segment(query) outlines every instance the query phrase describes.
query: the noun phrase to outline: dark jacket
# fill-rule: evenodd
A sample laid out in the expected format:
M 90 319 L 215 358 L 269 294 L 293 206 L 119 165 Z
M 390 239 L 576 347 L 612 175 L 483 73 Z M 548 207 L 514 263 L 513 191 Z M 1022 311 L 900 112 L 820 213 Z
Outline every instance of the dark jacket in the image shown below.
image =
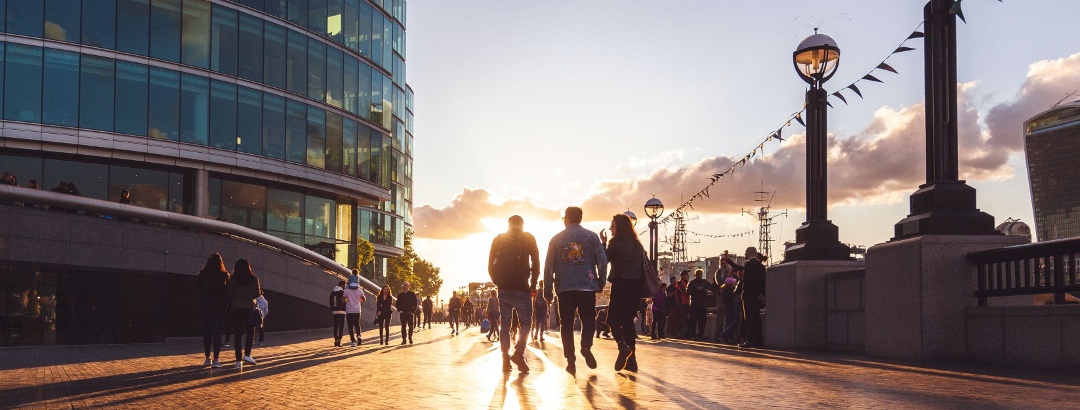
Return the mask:
M 407 292 L 402 292 L 397 296 L 396 307 L 400 313 L 415 313 L 418 307 L 418 299 L 415 293 L 411 291 L 405 291 Z
M 200 302 L 200 306 L 204 311 L 213 312 L 223 312 L 227 310 L 227 300 L 226 291 L 230 276 L 228 272 L 222 271 L 201 271 L 197 278 L 197 285 L 199 292 Z
M 429 315 L 432 313 L 433 309 L 433 303 L 430 298 L 428 298 L 423 300 L 422 305 L 422 309 L 425 315 Z
M 707 301 L 706 300 L 708 291 L 713 285 L 703 278 L 695 278 L 688 283 L 687 292 L 690 297 L 690 306 L 693 308 L 705 309 L 707 305 Z
M 379 316 L 388 317 L 392 314 L 393 298 L 389 297 L 384 298 L 380 296 L 377 296 L 377 313 Z
M 232 278 L 228 283 L 226 287 L 227 298 L 229 303 L 229 309 L 233 310 L 240 309 L 255 309 L 257 303 L 253 300 L 262 294 L 261 284 L 258 277 L 254 277 L 251 281 L 244 285 L 241 285 L 239 280 Z
M 329 297 L 329 306 L 332 312 L 336 314 L 344 314 L 346 309 L 346 304 L 344 296 L 344 290 L 339 286 L 335 286 L 331 293 Z
M 532 234 L 518 230 L 513 229 L 505 233 L 500 234 L 493 239 L 489 254 L 488 271 L 493 283 L 502 291 L 513 291 L 528 292 L 536 286 L 540 271 L 540 263 L 536 241 Z
M 642 280 L 642 271 L 645 255 L 642 245 L 632 240 L 625 240 L 617 241 L 613 238 L 607 245 L 605 251 L 608 261 L 611 265 L 609 270 L 608 281 L 613 283 L 630 280 L 638 281 Z
M 752 297 L 756 299 L 758 295 L 765 295 L 765 279 L 766 269 L 762 263 L 756 258 L 752 258 L 743 265 L 738 265 L 729 259 L 728 262 L 736 271 L 744 271 L 741 283 L 743 290 L 742 294 L 744 299 Z
M 455 315 L 459 313 L 461 309 L 461 300 L 457 297 L 452 297 L 448 305 L 448 314 Z

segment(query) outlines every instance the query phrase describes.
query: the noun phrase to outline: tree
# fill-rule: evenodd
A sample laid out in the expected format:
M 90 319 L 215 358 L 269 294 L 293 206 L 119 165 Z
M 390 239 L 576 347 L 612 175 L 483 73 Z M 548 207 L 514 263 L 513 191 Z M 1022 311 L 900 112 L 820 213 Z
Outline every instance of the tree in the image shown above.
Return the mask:
M 400 291 L 402 283 L 409 282 L 414 288 L 419 284 L 413 272 L 413 270 L 417 257 L 412 246 L 412 241 L 413 231 L 410 229 L 405 232 L 404 239 L 404 251 L 402 255 L 389 260 L 386 275 L 386 284 L 389 285 L 394 292 Z
M 439 277 L 440 269 L 427 260 L 422 259 L 418 259 L 414 265 L 414 274 L 418 280 L 417 293 L 422 295 L 429 296 L 437 295 L 444 281 Z
M 369 275 L 371 274 L 370 270 L 372 269 L 371 264 L 374 259 L 374 247 L 370 242 L 363 238 L 359 238 L 356 246 L 357 252 L 356 266 L 363 272 Z

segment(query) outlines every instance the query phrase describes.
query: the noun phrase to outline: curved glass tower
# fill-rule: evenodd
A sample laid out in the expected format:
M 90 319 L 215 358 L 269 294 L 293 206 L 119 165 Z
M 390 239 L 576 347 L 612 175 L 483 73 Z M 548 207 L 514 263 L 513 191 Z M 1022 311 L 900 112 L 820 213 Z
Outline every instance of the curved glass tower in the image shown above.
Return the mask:
M 385 281 L 386 260 L 402 253 L 405 231 L 412 222 L 412 90 L 405 84 L 405 0 L 0 0 L 0 147 L 0 170 L 16 176 L 21 187 L 33 180 L 46 191 L 65 183 L 75 185 L 82 196 L 120 202 L 122 192 L 129 191 L 131 204 L 231 222 L 265 232 L 312 249 L 350 267 L 356 267 L 356 243 L 362 239 L 373 243 L 377 255 L 371 266 L 359 266 L 376 284 Z
M 1033 117 L 1025 122 L 1025 149 L 1038 241 L 1080 237 L 1080 171 L 1076 165 L 1080 160 L 1080 100 L 1052 108 Z

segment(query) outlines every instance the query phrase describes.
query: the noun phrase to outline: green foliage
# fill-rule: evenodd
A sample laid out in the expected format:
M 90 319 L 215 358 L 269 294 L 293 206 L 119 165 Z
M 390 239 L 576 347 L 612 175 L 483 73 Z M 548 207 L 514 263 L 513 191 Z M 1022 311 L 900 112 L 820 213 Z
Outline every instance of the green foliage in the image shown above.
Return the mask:
M 411 289 L 419 295 L 436 295 L 443 283 L 442 279 L 439 277 L 440 269 L 429 262 L 418 257 L 412 245 L 413 231 L 410 229 L 405 232 L 404 245 L 404 253 L 398 257 L 389 259 L 386 275 L 386 284 L 390 285 L 392 291 L 396 293 L 401 291 L 401 285 L 406 282 L 410 283 Z
M 422 259 L 418 259 L 414 265 L 414 274 L 418 281 L 417 293 L 421 295 L 430 296 L 437 295 L 444 281 L 439 277 L 440 269 L 427 260 Z
M 372 269 L 371 265 L 374 259 L 374 247 L 370 242 L 362 238 L 358 238 L 357 246 L 357 257 L 356 264 L 361 271 L 370 274 L 370 270 Z

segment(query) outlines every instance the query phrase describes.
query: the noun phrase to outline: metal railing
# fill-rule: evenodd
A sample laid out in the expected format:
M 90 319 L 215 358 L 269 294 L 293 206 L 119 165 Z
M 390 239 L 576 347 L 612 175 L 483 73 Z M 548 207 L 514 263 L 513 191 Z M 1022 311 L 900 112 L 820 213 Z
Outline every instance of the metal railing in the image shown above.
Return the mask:
M 72 210 L 161 223 L 167 225 L 221 234 L 253 243 L 318 266 L 327 273 L 345 279 L 351 275 L 350 269 L 312 250 L 266 233 L 231 223 L 161 210 L 48 191 L 0 184 L 0 199 Z M 370 292 L 377 294 L 381 288 L 366 278 L 361 276 L 359 280 L 361 285 Z
M 967 254 L 967 259 L 977 266 L 978 289 L 973 295 L 978 298 L 979 306 L 986 306 L 986 298 L 991 297 L 1045 294 L 1053 294 L 1055 304 L 1066 303 L 1065 294 L 1071 292 L 1080 292 L 1080 284 L 1077 277 L 1080 264 L 1076 261 L 1080 253 L 1080 237 L 1013 246 Z

